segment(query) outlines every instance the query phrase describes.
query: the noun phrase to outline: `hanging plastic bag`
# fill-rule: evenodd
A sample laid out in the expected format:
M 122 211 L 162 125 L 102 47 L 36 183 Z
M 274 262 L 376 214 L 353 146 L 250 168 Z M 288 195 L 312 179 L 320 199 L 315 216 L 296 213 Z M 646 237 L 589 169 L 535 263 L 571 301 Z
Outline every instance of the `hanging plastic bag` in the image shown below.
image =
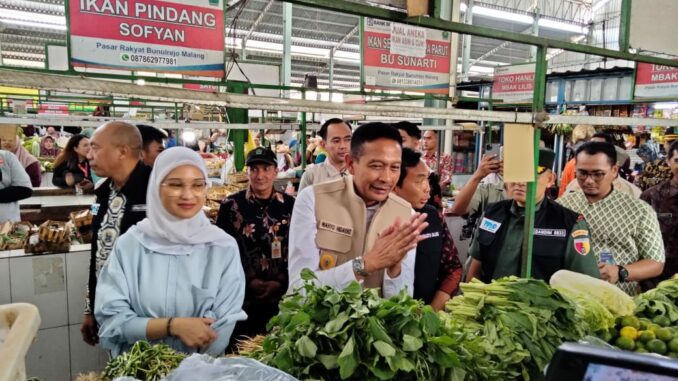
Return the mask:
M 297 381 L 297 379 L 281 371 L 263 364 L 255 360 L 243 357 L 221 358 L 216 359 L 206 355 L 195 354 L 183 360 L 178 368 L 165 378 L 166 381 L 192 381 L 196 380 L 213 381 Z

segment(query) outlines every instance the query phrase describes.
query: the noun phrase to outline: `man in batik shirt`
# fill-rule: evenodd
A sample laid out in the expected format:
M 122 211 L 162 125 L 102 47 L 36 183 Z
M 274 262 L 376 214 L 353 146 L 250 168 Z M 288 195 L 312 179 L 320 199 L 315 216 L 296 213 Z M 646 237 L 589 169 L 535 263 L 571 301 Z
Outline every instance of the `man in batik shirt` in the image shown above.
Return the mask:
M 249 153 L 246 163 L 248 168 L 249 184 L 247 189 L 232 195 L 224 200 L 220 208 L 216 223 L 221 228 L 237 240 L 247 283 L 245 299 L 243 307 L 248 316 L 248 320 L 238 322 L 231 339 L 231 349 L 235 340 L 242 336 L 252 337 L 266 332 L 266 325 L 270 319 L 278 313 L 278 304 L 288 287 L 288 241 L 290 220 L 294 204 L 294 198 L 275 190 L 273 183 L 278 171 L 276 156 L 270 149 L 259 147 Z

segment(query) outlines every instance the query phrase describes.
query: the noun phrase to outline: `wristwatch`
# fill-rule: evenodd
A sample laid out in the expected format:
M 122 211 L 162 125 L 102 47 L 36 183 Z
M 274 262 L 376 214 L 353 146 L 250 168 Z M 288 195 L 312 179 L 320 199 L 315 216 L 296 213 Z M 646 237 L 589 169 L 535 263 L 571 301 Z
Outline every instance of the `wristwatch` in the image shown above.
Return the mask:
M 369 273 L 365 270 L 365 266 L 363 257 L 357 257 L 352 261 L 352 265 L 354 272 L 363 277 L 365 277 L 369 276 Z
M 629 274 L 627 269 L 626 268 L 622 266 L 618 266 L 619 270 L 618 271 L 619 282 L 625 282 L 628 278 Z

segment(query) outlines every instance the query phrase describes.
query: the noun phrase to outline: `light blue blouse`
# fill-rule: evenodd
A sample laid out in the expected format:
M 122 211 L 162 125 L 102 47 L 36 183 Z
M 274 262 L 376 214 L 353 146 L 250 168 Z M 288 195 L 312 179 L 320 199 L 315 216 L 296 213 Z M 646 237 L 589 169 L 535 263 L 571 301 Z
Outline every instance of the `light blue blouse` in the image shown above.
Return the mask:
M 169 337 L 151 342 L 166 344 L 179 351 L 186 353 L 199 352 L 217 356 L 223 355 L 237 320 L 246 320 L 247 316 L 242 309 L 245 289 L 245 278 L 236 241 L 232 238 L 228 245 L 199 245 L 175 246 L 165 252 L 159 252 L 153 249 L 159 247 L 153 239 L 134 226 L 116 240 L 113 250 L 98 279 L 95 303 L 95 316 L 99 326 L 100 344 L 115 357 L 129 349 L 137 340 L 146 340 L 146 328 L 150 318 L 185 317 L 203 317 L 215 319 L 212 327 L 219 337 L 208 347 L 198 350 L 187 347 L 177 338 Z

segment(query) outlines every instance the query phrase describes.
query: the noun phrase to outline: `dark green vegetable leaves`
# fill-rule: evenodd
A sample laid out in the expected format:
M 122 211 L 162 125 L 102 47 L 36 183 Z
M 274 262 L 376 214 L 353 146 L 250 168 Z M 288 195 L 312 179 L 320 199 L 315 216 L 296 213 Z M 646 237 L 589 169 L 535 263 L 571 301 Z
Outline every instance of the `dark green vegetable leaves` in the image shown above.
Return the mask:
M 301 379 L 348 380 L 462 380 L 464 376 L 457 352 L 462 336 L 458 334 L 453 336 L 443 333 L 441 320 L 429 307 L 407 295 L 405 291 L 389 299 L 381 299 L 376 290 L 364 290 L 356 281 L 340 292 L 326 286 L 316 286 L 313 282 L 315 278 L 311 271 L 303 271 L 302 278 L 306 281 L 303 288 L 285 298 L 280 304 L 280 313 L 269 322 L 269 333 L 260 350 L 249 354 L 257 359 Z

